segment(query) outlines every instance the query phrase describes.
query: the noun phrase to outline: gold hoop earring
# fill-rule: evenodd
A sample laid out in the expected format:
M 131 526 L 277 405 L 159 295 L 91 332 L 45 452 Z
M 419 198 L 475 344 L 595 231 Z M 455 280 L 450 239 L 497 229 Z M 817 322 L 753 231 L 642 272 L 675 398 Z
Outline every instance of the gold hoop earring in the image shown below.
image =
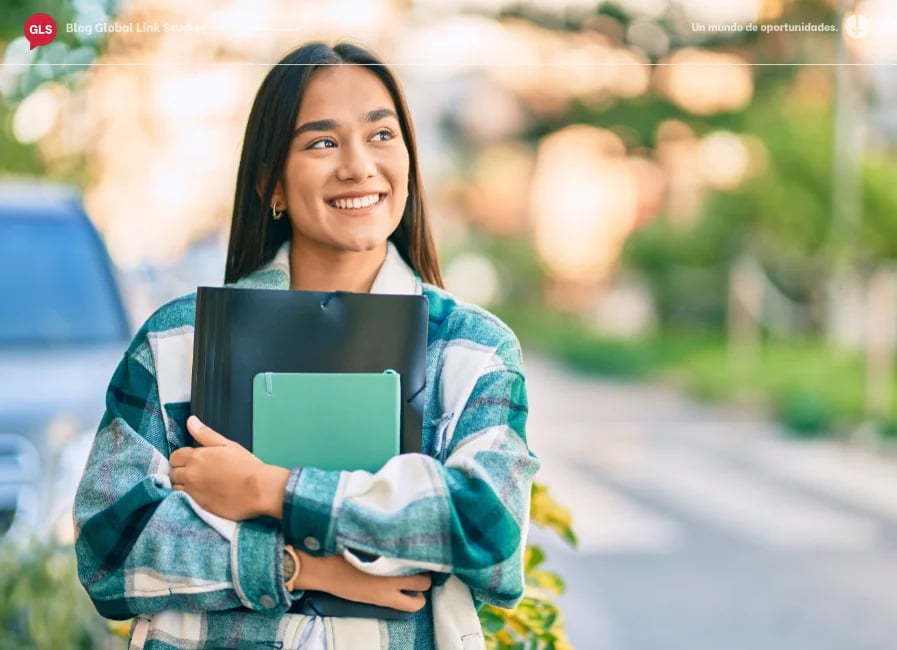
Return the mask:
M 275 220 L 280 220 L 283 216 L 283 211 L 277 211 L 275 206 L 273 204 L 272 207 L 272 219 Z

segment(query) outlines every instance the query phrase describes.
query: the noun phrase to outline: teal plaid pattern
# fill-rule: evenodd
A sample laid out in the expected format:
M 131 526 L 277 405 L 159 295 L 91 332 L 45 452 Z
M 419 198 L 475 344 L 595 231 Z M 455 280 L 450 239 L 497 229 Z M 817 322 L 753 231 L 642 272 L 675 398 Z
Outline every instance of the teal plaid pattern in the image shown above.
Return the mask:
M 260 521 L 236 523 L 231 540 L 209 524 L 185 494 L 173 491 L 167 481 L 169 454 L 186 443 L 186 419 L 189 414 L 189 375 L 160 370 L 160 358 L 174 346 L 191 353 L 196 295 L 177 299 L 160 308 L 139 330 L 110 381 L 106 406 L 75 501 L 76 545 L 79 577 L 99 612 L 109 618 L 154 622 L 145 638 L 133 638 L 132 648 L 288 648 L 297 615 L 285 613 L 298 595 L 284 590 L 280 564 L 285 541 L 316 555 L 350 552 L 378 556 L 389 574 L 433 571 L 437 585 L 453 573 L 468 587 L 477 602 L 512 608 L 523 595 L 522 553 L 528 519 L 530 487 L 539 463 L 526 446 L 527 399 L 520 350 L 514 334 L 489 312 L 461 303 L 441 289 L 423 284 L 423 294 L 429 299 L 427 378 L 422 453 L 394 457 L 379 473 L 335 472 L 300 466 L 292 471 L 285 495 L 284 518 L 280 526 Z M 410 620 L 380 623 L 382 644 L 373 639 L 371 648 L 434 648 L 432 602 Z M 267 266 L 237 284 L 246 287 L 288 288 L 288 276 Z M 455 407 L 446 412 L 445 387 L 467 385 Z M 181 398 L 163 403 L 164 394 L 177 393 Z

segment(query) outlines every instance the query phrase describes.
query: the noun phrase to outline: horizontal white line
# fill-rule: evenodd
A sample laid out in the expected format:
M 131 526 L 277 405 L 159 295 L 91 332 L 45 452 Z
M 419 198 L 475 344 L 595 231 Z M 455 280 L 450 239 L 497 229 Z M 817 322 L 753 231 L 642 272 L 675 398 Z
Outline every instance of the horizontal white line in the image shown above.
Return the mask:
M 464 69 L 491 68 L 542 68 L 579 69 L 614 67 L 703 67 L 707 68 L 722 67 L 831 67 L 897 67 L 897 62 L 839 63 L 736 63 L 654 63 L 624 62 L 559 64 L 547 63 L 534 64 L 508 63 L 458 64 L 449 62 L 443 63 L 402 63 L 384 62 L 388 67 L 435 68 L 446 67 L 451 68 L 460 67 Z M 58 62 L 0 63 L 0 67 L 22 67 L 41 66 L 86 68 L 87 67 L 177 67 L 230 66 L 259 66 L 270 67 L 276 65 L 284 66 L 327 65 L 332 64 L 312 64 L 236 61 L 186 61 L 182 62 L 127 62 L 113 63 L 107 62 L 73 63 Z

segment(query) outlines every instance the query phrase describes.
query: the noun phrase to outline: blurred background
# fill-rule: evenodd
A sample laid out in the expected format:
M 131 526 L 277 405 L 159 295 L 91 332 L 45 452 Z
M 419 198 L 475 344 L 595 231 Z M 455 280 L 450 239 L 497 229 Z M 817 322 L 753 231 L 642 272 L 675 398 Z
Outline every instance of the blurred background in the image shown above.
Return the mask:
M 531 402 L 530 444 L 544 462 L 539 479 L 571 513 L 577 546 L 537 526 L 530 534 L 567 585 L 560 602 L 571 645 L 586 649 L 893 648 L 897 637 L 897 420 L 894 363 L 897 331 L 897 4 L 889 0 L 531 0 L 218 1 L 131 0 L 7 1 L 0 22 L 0 434 L 0 647 L 115 647 L 72 576 L 70 504 L 113 369 L 136 328 L 160 303 L 206 284 L 220 284 L 241 139 L 253 96 L 268 68 L 292 47 L 312 39 L 361 41 L 391 62 L 405 86 L 416 128 L 430 211 L 449 290 L 498 314 L 515 329 L 524 346 Z M 53 16 L 59 36 L 31 50 L 22 27 L 34 11 Z M 140 32 L 142 24 L 178 25 L 175 31 Z

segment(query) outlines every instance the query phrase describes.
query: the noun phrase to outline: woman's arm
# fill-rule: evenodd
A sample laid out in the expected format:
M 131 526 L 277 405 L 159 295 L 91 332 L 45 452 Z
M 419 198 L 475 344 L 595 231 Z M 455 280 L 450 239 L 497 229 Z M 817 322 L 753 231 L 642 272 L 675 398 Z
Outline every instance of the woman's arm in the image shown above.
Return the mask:
M 426 571 L 458 575 L 482 602 L 511 607 L 523 596 L 523 557 L 532 480 L 539 464 L 527 447 L 525 437 L 527 402 L 518 341 L 507 328 L 491 326 L 477 332 L 480 341 L 449 337 L 442 349 L 442 373 L 435 388 L 450 419 L 438 459 L 419 454 L 404 454 L 392 459 L 377 473 L 324 471 L 314 468 L 283 469 L 261 464 L 226 500 L 219 496 L 232 487 L 235 469 L 246 464 L 242 462 L 227 463 L 220 449 L 183 450 L 190 464 L 203 457 L 206 470 L 184 471 L 174 482 L 210 511 L 235 519 L 263 514 L 282 519 L 286 541 L 314 556 L 344 555 L 354 566 L 370 574 L 396 576 Z M 194 422 L 189 426 L 201 442 L 212 432 Z
M 528 522 L 531 483 L 539 464 L 526 445 L 527 398 L 517 339 L 504 329 L 504 336 L 492 347 L 470 345 L 466 340 L 443 354 L 455 356 L 440 381 L 472 384 L 454 415 L 454 430 L 445 446 L 445 462 L 420 454 L 406 454 L 393 458 L 378 473 L 325 471 L 312 468 L 297 468 L 290 474 L 283 506 L 283 525 L 286 541 L 309 553 L 322 556 L 354 550 L 381 558 L 370 562 L 352 562 L 364 570 L 390 576 L 424 570 L 457 575 L 480 601 L 506 607 L 514 606 L 523 594 L 522 558 Z
M 303 590 L 324 591 L 348 600 L 411 612 L 419 611 L 426 603 L 425 593 L 432 587 L 430 574 L 420 573 L 408 576 L 389 577 L 372 575 L 355 568 L 340 556 L 314 557 L 296 549 L 301 565 L 296 588 Z
M 145 325 L 135 338 L 113 376 L 107 395 L 106 409 L 77 492 L 74 513 L 77 533 L 76 546 L 79 576 L 101 615 L 119 619 L 163 610 L 210 611 L 242 607 L 262 611 L 283 611 L 293 602 L 283 585 L 282 566 L 283 538 L 275 528 L 254 522 L 219 522 L 218 529 L 206 522 L 186 494 L 170 489 L 168 456 L 173 440 L 184 444 L 184 437 L 171 417 L 168 429 L 162 414 L 152 352 Z
M 146 336 L 146 327 L 140 331 L 114 374 L 107 395 L 107 409 L 101 423 L 76 496 L 74 513 L 77 527 L 76 551 L 80 578 L 101 615 L 120 619 L 172 609 L 197 613 L 245 607 L 252 610 L 283 611 L 306 589 L 329 591 L 344 598 L 416 612 L 425 602 L 417 592 L 429 589 L 429 575 L 396 578 L 376 578 L 354 568 L 340 557 L 321 558 L 304 555 L 297 590 L 288 595 L 283 585 L 283 537 L 276 528 L 249 521 L 236 523 L 246 517 L 228 516 L 231 521 L 217 518 L 182 491 L 172 490 L 171 463 L 178 454 L 192 452 L 173 416 L 166 427 L 159 395 L 153 353 Z M 245 471 L 256 458 L 237 445 L 249 458 L 240 457 L 235 469 Z M 231 471 L 223 485 L 227 489 L 242 485 Z M 275 489 L 282 504 L 285 479 Z
M 286 541 L 314 557 L 343 555 L 362 571 L 383 576 L 399 576 L 427 571 L 458 575 L 472 590 L 475 597 L 484 602 L 510 608 L 523 596 L 522 554 L 528 522 L 531 481 L 539 465 L 524 442 L 527 401 L 517 341 L 510 333 L 495 349 L 452 366 L 443 380 L 472 385 L 463 388 L 445 462 L 419 454 L 405 454 L 392 459 L 378 472 L 340 472 L 306 468 L 290 470 L 262 464 L 243 448 L 228 441 L 193 418 L 187 426 L 203 448 L 179 450 L 173 457 L 172 482 L 211 512 L 234 519 L 266 515 L 282 519 Z

